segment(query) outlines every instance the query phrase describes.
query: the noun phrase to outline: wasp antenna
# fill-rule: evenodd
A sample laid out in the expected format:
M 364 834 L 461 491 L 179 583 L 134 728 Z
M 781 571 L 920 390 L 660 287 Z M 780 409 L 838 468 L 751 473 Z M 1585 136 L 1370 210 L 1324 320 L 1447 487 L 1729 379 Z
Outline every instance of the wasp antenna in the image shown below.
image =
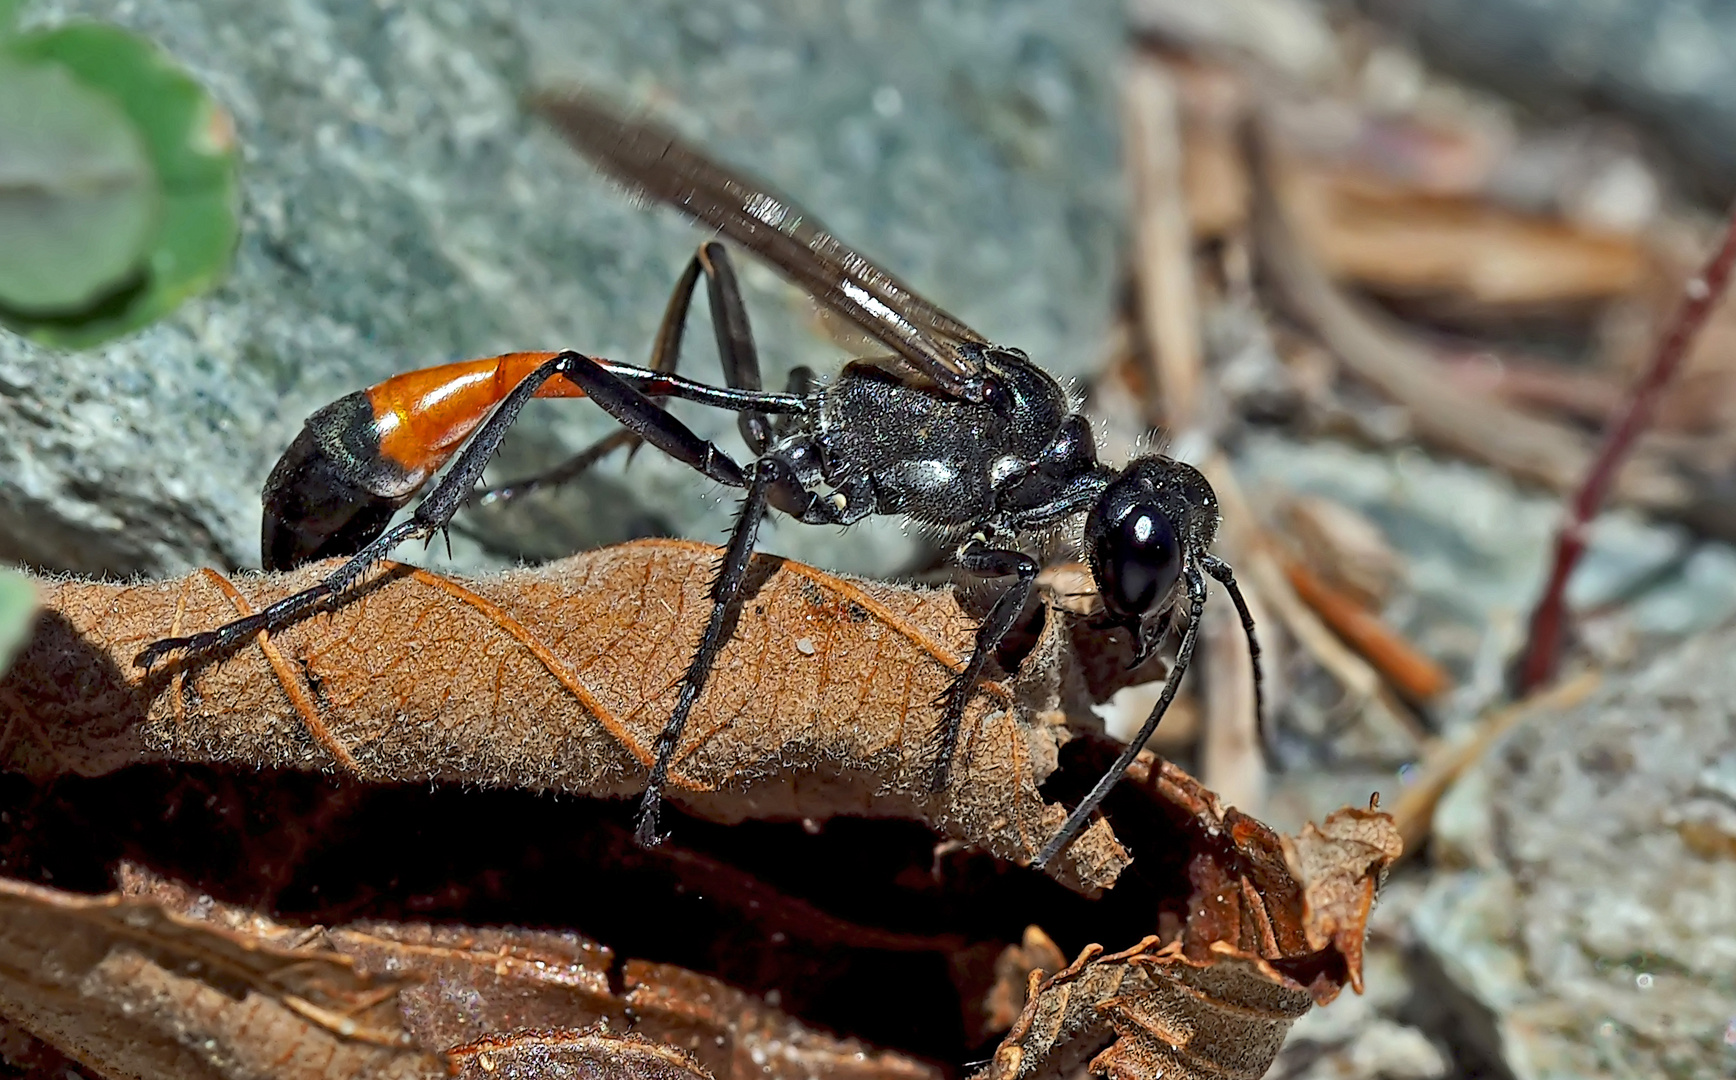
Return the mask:
M 1209 554 L 1200 556 L 1201 567 L 1226 588 L 1236 608 L 1249 645 L 1256 714 L 1256 727 L 1260 734 L 1262 745 L 1266 745 L 1267 727 L 1260 648 L 1252 614 L 1234 576 L 1232 568 L 1220 559 Z

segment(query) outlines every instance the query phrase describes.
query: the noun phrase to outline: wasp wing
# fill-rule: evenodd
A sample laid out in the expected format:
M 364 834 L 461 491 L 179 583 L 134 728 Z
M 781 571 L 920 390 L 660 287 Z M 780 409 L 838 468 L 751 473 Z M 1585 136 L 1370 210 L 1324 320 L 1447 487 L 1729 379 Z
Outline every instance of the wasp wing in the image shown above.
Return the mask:
M 969 347 L 986 344 L 986 340 L 956 318 L 918 295 L 899 279 L 838 240 L 817 218 L 769 187 L 725 167 L 652 124 L 624 116 L 595 95 L 579 92 L 541 95 L 535 104 L 570 144 L 605 173 L 632 191 L 668 204 L 752 251 L 804 290 L 890 348 L 947 391 L 967 396 L 980 371 Z

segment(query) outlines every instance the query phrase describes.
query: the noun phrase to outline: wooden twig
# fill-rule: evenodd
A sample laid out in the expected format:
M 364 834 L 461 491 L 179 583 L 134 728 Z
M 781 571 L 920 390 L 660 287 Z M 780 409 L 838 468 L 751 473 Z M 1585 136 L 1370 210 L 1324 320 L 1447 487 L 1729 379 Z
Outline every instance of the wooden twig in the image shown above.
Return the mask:
M 1491 465 L 1521 480 L 1564 492 L 1574 489 L 1593 458 L 1590 447 L 1577 431 L 1504 405 L 1500 401 L 1466 388 L 1436 361 L 1431 351 L 1350 297 L 1330 279 L 1287 222 L 1281 203 L 1278 168 L 1259 123 L 1249 123 L 1247 140 L 1255 187 L 1254 210 L 1257 255 L 1279 302 L 1298 320 L 1312 329 L 1346 370 L 1406 408 L 1419 439 L 1464 457 Z M 1652 455 L 1642 455 L 1616 479 L 1616 495 L 1625 501 L 1656 511 L 1684 517 L 1695 509 L 1695 493 L 1685 481 Z
M 1140 324 L 1153 392 L 1148 401 L 1151 418 L 1176 432 L 1186 428 L 1198 417 L 1202 347 L 1193 269 L 1192 238 L 1183 185 L 1182 143 L 1177 87 L 1160 59 L 1140 56 L 1133 61 L 1124 86 L 1123 110 L 1129 174 L 1133 190 L 1135 221 L 1135 273 Z
M 1648 365 L 1630 391 L 1626 403 L 1606 429 L 1603 441 L 1569 504 L 1568 517 L 1557 534 L 1552 565 L 1542 597 L 1532 614 L 1526 653 L 1519 672 L 1519 691 L 1524 694 L 1554 679 L 1559 662 L 1566 619 L 1565 588 L 1586 547 L 1590 526 L 1614 487 L 1640 433 L 1649 424 L 1659 398 L 1683 362 L 1719 299 L 1725 292 L 1736 263 L 1736 211 L 1733 206 L 1721 244 L 1698 276 L 1687 281 L 1682 302 L 1664 336 L 1660 339 Z
M 1297 593 L 1333 630 L 1376 668 L 1403 695 L 1413 701 L 1426 701 L 1450 689 L 1451 677 L 1441 666 L 1420 652 L 1381 621 L 1379 617 L 1313 572 L 1306 564 L 1294 558 L 1280 557 L 1287 577 Z

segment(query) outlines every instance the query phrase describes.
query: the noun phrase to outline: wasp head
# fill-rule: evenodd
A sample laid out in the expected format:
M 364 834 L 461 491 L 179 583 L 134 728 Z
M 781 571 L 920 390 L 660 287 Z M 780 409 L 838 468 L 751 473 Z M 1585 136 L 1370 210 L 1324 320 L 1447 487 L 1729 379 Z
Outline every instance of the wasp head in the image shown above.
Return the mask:
M 1135 664 L 1143 660 L 1155 646 L 1167 621 L 1152 619 L 1168 612 L 1177 595 L 1184 569 L 1211 545 L 1219 522 L 1216 497 L 1205 477 L 1191 466 L 1164 456 L 1151 456 L 1134 460 L 1121 474 L 1110 481 L 1087 516 L 1084 534 L 1086 556 L 1111 624 L 1124 626 L 1135 635 Z

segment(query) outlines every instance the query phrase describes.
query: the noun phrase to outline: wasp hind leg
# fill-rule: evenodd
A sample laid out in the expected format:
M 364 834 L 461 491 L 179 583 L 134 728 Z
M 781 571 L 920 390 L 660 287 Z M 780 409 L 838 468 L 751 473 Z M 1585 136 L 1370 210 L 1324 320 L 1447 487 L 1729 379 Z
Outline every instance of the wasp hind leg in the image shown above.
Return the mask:
M 782 428 L 754 405 L 753 396 L 763 388 L 757 351 L 740 286 L 726 248 L 714 240 L 701 245 L 684 270 L 673 289 L 657 333 L 646 373 L 669 374 L 675 373 L 693 297 L 700 277 L 704 275 L 718 354 L 728 388 L 745 391 L 731 407 L 738 411 L 738 425 L 752 455 L 760 455 Z M 534 491 L 572 481 L 620 447 L 636 453 L 641 438 L 631 432 L 614 432 L 568 460 L 542 472 L 475 492 L 469 500 L 476 505 L 505 503 Z M 811 391 L 812 373 L 800 368 L 791 371 L 789 394 L 805 396 Z
M 659 813 L 668 774 L 688 719 L 708 680 L 719 651 L 733 633 L 732 618 L 738 614 L 737 604 L 773 482 L 772 472 L 756 463 L 740 510 L 711 589 L 711 612 L 690 665 L 679 684 L 676 707 L 656 739 L 654 763 L 639 808 L 635 836 L 638 845 L 651 848 L 662 841 L 658 828 Z

